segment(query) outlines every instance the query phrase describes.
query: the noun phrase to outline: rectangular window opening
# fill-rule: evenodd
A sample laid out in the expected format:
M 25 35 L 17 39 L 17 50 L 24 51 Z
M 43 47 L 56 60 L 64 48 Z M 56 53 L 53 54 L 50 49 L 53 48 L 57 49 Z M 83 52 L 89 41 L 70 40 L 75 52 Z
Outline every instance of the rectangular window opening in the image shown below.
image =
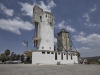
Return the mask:
M 34 35 L 37 39 L 38 35 L 38 24 L 39 23 L 35 22 L 35 28 Z
M 57 54 L 60 55 L 60 53 Z
M 57 53 L 55 53 L 55 60 L 57 60 Z
M 40 20 L 42 23 L 42 16 L 40 16 Z
M 45 52 L 42 52 L 42 54 L 45 54 Z
M 66 54 L 66 58 L 68 61 L 68 54 Z
M 51 49 L 51 47 L 48 48 Z
M 44 47 L 41 48 L 44 49 Z
M 50 21 L 50 26 L 52 26 L 52 23 Z
M 51 54 L 54 54 L 52 51 Z
M 71 55 L 71 61 L 72 59 L 72 53 Z
M 63 60 L 63 53 L 61 53 L 61 60 Z
M 47 54 L 50 54 L 50 52 L 47 52 Z
M 47 15 L 46 16 L 47 18 Z

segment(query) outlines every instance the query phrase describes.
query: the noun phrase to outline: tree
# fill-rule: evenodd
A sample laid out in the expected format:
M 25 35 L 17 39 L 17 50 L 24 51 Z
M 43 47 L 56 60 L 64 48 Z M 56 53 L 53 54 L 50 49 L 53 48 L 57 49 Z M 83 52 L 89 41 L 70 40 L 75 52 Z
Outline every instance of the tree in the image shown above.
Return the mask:
M 6 51 L 5 49 L 5 54 L 6 56 L 10 55 L 10 50 L 8 48 Z
M 0 60 L 4 63 L 7 59 L 7 57 L 4 52 L 2 55 L 1 53 Z
M 19 60 L 20 58 L 20 54 L 17 54 L 16 56 L 16 60 Z
M 10 56 L 11 60 L 14 60 L 12 61 L 16 60 L 16 53 L 12 52 Z
M 23 53 L 21 56 L 21 61 L 24 62 L 24 57 L 25 57 Z

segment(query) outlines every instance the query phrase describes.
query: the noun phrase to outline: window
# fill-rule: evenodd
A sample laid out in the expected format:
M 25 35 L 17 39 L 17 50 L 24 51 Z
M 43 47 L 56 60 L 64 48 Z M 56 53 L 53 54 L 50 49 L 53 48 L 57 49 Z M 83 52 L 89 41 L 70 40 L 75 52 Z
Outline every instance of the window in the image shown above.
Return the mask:
M 50 21 L 50 26 L 52 26 L 52 23 Z
M 52 51 L 51 54 L 54 54 Z
M 40 16 L 40 20 L 42 23 L 42 16 Z
M 65 53 L 64 54 L 65 56 Z
M 72 59 L 72 53 L 71 55 L 71 61 Z
M 41 48 L 44 49 L 44 47 Z
M 47 18 L 47 15 L 46 16 Z
M 35 27 L 34 36 L 37 37 L 38 37 L 38 24 L 39 23 L 35 22 Z
M 60 53 L 57 54 L 60 55 Z
M 50 52 L 47 52 L 47 54 L 50 54 Z
M 57 53 L 55 53 L 55 60 L 57 60 Z
M 42 54 L 45 54 L 45 52 L 42 52 Z
M 66 58 L 68 61 L 68 54 L 66 54 Z
M 63 53 L 61 53 L 61 60 L 63 60 Z
M 51 49 L 51 47 L 48 48 Z

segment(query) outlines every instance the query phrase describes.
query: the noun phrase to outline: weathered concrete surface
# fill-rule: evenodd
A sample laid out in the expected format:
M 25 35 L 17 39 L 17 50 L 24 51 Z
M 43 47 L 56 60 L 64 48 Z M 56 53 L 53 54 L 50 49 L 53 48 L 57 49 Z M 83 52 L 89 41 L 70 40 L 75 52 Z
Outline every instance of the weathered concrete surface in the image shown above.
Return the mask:
M 0 75 L 100 75 L 100 65 L 38 65 L 24 64 L 0 64 Z

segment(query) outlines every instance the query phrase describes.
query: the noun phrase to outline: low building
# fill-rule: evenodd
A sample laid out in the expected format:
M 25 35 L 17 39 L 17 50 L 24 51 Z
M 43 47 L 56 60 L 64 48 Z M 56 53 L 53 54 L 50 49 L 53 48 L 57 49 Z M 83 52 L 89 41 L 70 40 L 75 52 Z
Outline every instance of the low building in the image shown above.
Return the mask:
M 70 44 L 69 33 L 64 30 L 61 30 L 61 31 L 59 34 L 58 40 L 61 40 L 57 42 L 62 42 L 58 44 L 59 48 L 58 46 L 59 50 L 58 51 L 54 51 L 54 26 L 53 15 L 49 12 L 45 11 L 36 5 L 35 5 L 33 9 L 33 16 L 34 14 L 33 18 L 34 17 L 33 21 L 35 25 L 34 38 L 33 37 L 34 47 L 37 49 L 35 50 L 27 51 L 23 52 L 27 55 L 25 56 L 28 56 L 32 58 L 32 64 L 42 64 L 44 65 L 49 64 L 47 65 L 53 64 L 51 65 L 60 64 L 73 64 L 78 63 L 78 53 L 79 52 L 70 50 Z M 64 37 L 62 34 L 66 35 Z M 64 39 L 60 39 L 61 38 L 62 38 L 65 37 Z M 63 36 L 60 36 L 60 34 L 61 33 L 61 35 Z M 62 40 L 64 41 L 61 41 Z

